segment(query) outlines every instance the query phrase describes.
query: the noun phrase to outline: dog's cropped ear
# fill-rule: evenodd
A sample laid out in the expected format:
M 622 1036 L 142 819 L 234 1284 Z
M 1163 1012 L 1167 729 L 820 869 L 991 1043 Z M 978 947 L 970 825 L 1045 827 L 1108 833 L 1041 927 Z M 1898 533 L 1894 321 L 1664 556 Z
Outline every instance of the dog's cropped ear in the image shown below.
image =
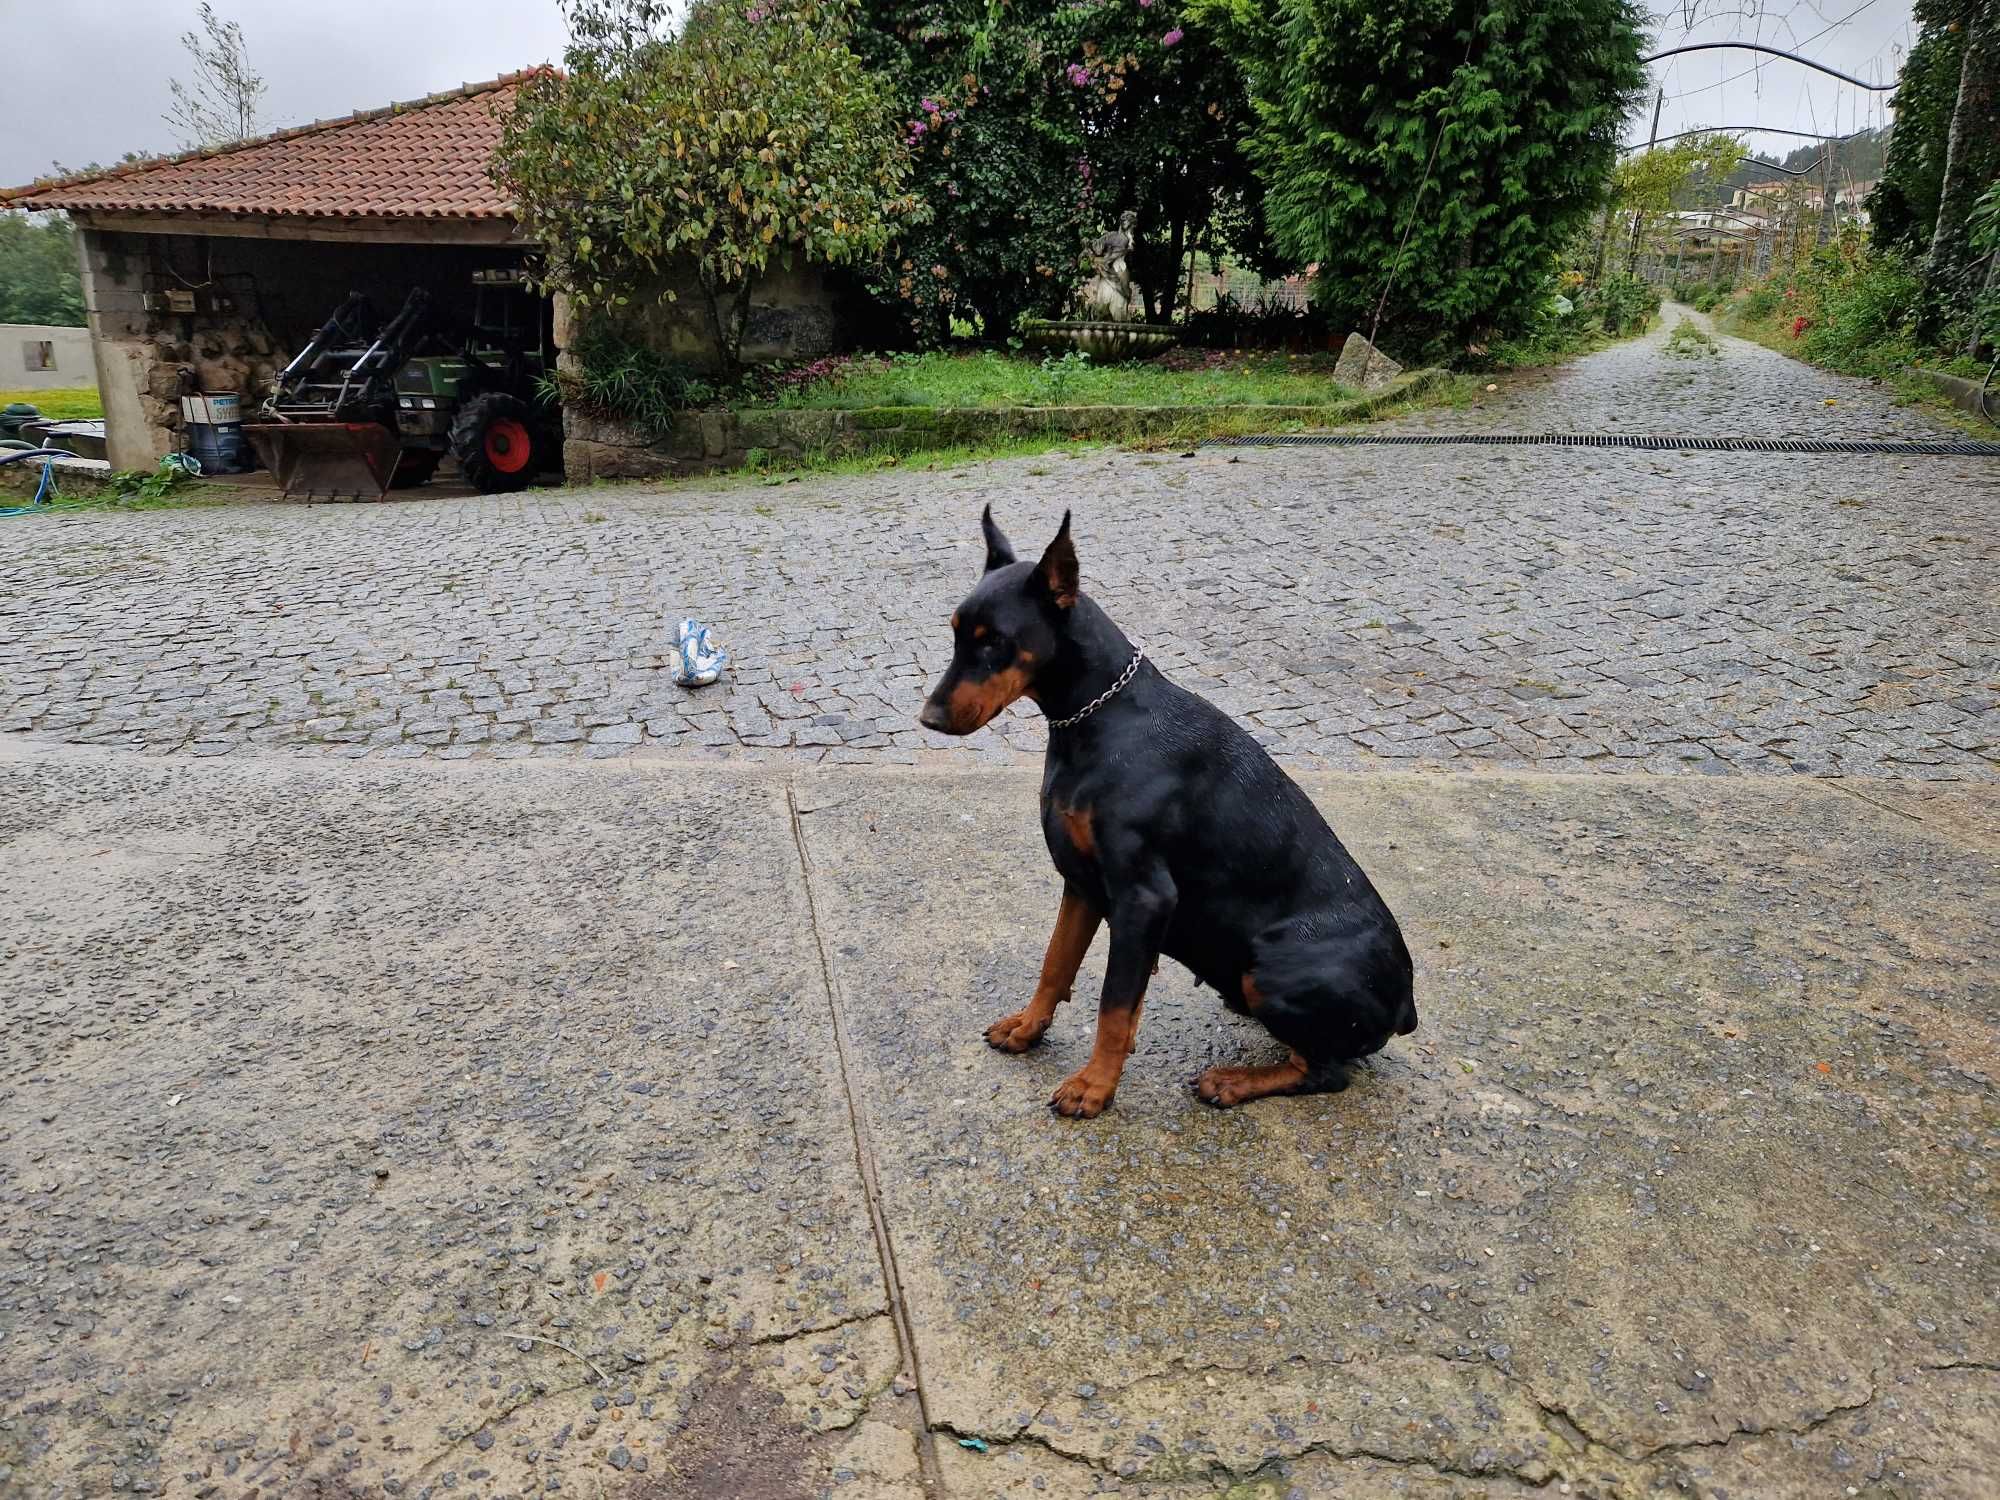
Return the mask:
M 1013 563 L 1017 560 L 1011 544 L 993 520 L 990 504 L 984 508 L 982 516 L 982 528 L 987 550 L 985 571 L 990 572 Z
M 1070 513 L 1066 510 L 1060 529 L 1044 553 L 1038 566 L 1038 576 L 1058 607 L 1067 610 L 1075 604 L 1079 587 L 1079 561 L 1071 538 Z

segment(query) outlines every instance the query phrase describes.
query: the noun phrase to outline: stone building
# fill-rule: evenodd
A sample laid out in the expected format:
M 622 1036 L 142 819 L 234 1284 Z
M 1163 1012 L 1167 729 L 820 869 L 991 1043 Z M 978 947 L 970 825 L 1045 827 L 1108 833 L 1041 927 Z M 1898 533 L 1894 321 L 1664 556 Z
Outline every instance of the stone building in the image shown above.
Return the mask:
M 426 286 L 442 327 L 470 322 L 477 273 L 522 268 L 533 255 L 488 167 L 525 72 L 232 145 L 0 192 L 0 206 L 66 212 L 78 225 L 89 333 L 113 467 L 143 470 L 180 445 L 180 394 L 185 387 L 240 394 L 247 412 L 268 394 L 275 376 L 350 291 L 364 291 L 382 316 L 393 314 L 412 286 Z M 834 332 L 820 280 L 809 270 L 773 280 L 753 306 L 746 358 L 809 358 L 831 351 Z M 651 311 L 636 323 L 638 335 L 699 366 L 711 346 L 684 318 Z M 567 331 L 560 307 L 544 307 L 551 344 Z

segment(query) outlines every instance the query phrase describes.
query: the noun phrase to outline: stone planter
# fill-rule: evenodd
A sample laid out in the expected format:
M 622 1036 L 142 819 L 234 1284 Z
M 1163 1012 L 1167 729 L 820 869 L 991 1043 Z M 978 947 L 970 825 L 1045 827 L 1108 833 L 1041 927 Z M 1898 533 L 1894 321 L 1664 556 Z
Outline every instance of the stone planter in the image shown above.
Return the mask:
M 1112 362 L 1157 354 L 1172 346 L 1178 339 L 1178 329 L 1170 325 L 1154 325 L 1132 322 L 1071 320 L 1024 320 L 1022 334 L 1029 347 L 1044 349 L 1076 349 L 1098 362 Z

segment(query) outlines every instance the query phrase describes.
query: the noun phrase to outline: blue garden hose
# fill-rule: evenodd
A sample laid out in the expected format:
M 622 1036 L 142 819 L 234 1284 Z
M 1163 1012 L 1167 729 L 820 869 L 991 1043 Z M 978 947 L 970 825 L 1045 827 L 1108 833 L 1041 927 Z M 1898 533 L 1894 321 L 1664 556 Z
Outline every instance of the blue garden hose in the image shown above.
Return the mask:
M 60 450 L 38 449 L 24 449 L 0 452 L 0 465 L 34 459 L 43 459 L 43 469 L 33 500 L 26 506 L 0 507 L 0 516 L 27 514 L 52 502 L 51 498 L 56 490 L 54 467 L 56 458 L 63 455 Z
M 56 459 L 77 456 L 65 450 L 42 448 L 0 451 L 0 465 L 36 459 L 43 459 L 43 471 L 35 494 L 29 505 L 0 507 L 0 517 L 24 515 L 55 508 L 57 487 L 54 469 Z M 172 453 L 161 459 L 161 467 L 175 467 L 194 478 L 203 474 L 200 462 L 190 454 Z

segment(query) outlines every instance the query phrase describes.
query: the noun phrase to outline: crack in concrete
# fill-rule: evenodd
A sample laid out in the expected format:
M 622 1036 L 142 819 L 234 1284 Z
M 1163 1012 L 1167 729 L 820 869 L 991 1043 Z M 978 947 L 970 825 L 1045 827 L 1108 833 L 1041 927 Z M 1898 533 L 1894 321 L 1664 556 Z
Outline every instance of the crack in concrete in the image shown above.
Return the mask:
M 1203 1473 L 1210 1478 L 1226 1474 L 1232 1482 L 1252 1481 L 1274 1466 L 1316 1454 L 1342 1460 L 1367 1459 L 1406 1468 L 1429 1470 L 1443 1476 L 1474 1479 L 1503 1477 L 1539 1490 L 1559 1480 L 1576 1481 L 1586 1469 L 1639 1467 L 1650 1472 L 1631 1476 L 1639 1486 L 1657 1478 L 1662 1467 L 1696 1451 L 1726 1448 L 1742 1439 L 1768 1436 L 1805 1437 L 1845 1414 L 1867 1409 L 1881 1393 L 1882 1372 L 1872 1373 L 1865 1393 L 1855 1400 L 1839 1402 L 1802 1424 L 1739 1425 L 1714 1437 L 1677 1440 L 1642 1449 L 1593 1434 L 1563 1402 L 1539 1394 L 1528 1380 L 1499 1366 L 1492 1367 L 1506 1384 L 1520 1391 L 1541 1415 L 1545 1427 L 1575 1453 L 1573 1462 L 1561 1454 L 1525 1465 L 1497 1461 L 1469 1467 L 1446 1459 L 1384 1452 L 1362 1444 L 1323 1439 L 1308 1443 L 1296 1452 L 1268 1457 L 1246 1470 L 1212 1458 L 1203 1460 Z M 1051 1399 L 1018 1427 L 992 1430 L 964 1428 L 942 1421 L 931 1426 L 954 1439 L 973 1438 L 993 1446 L 1029 1445 L 1098 1473 L 1115 1473 L 1113 1462 L 1062 1444 L 1058 1438 L 1032 1430 L 1054 1403 Z M 1119 1399 L 1148 1384 L 1210 1374 L 1244 1375 L 1248 1365 L 1209 1364 L 1171 1366 L 1101 1391 L 1096 1399 Z M 1913 1367 L 1922 1372 L 1969 1370 L 2000 1374 L 2000 1364 L 1971 1360 Z M 1477 1362 L 1454 1359 L 1430 1350 L 1404 1351 L 1468 1370 L 1480 1368 Z M 1297 1355 L 1285 1362 L 1312 1370 L 1336 1370 L 1348 1362 L 1316 1361 Z
M 1222 1465 L 1211 1466 L 1211 1472 L 1227 1473 L 1236 1483 L 1253 1481 L 1266 1470 L 1316 1453 L 1341 1460 L 1368 1459 L 1405 1469 L 1419 1469 L 1454 1478 L 1481 1479 L 1506 1478 L 1532 1489 L 1544 1489 L 1566 1476 L 1552 1470 L 1538 1478 L 1517 1468 L 1498 1462 L 1477 1468 L 1465 1468 L 1431 1459 L 1387 1454 L 1363 1447 L 1343 1448 L 1324 1442 L 1314 1442 L 1296 1455 L 1267 1459 L 1249 1471 L 1239 1472 Z
M 1341 1446 L 1327 1440 L 1316 1440 L 1293 1453 L 1270 1456 L 1243 1470 L 1215 1457 L 1202 1460 L 1202 1476 L 1190 1476 L 1189 1483 L 1226 1475 L 1233 1484 L 1252 1480 L 1268 1468 L 1316 1453 L 1339 1459 L 1370 1459 L 1402 1467 L 1426 1469 L 1444 1476 L 1467 1478 L 1506 1477 L 1533 1488 L 1542 1488 L 1565 1475 L 1554 1471 L 1526 1470 L 1498 1462 L 1475 1469 L 1460 1468 L 1440 1459 L 1392 1454 L 1357 1445 Z M 1115 1473 L 1111 1462 L 1059 1444 L 1055 1439 L 1032 1430 L 1055 1401 L 1045 1401 L 1025 1422 L 1006 1431 L 962 1428 L 942 1421 L 931 1425 L 954 1439 L 971 1438 L 992 1446 L 1030 1445 L 1046 1451 L 1068 1463 L 1079 1464 L 1095 1472 Z M 1212 1362 L 1199 1365 L 1173 1364 L 1116 1386 L 1101 1388 L 1093 1400 L 1123 1397 L 1148 1384 L 1216 1374 L 1241 1376 L 1248 1372 L 1248 1365 Z M 1337 1371 L 1354 1361 L 1316 1361 L 1298 1354 L 1282 1363 L 1316 1371 Z M 1430 1350 L 1406 1351 L 1467 1370 L 1479 1368 L 1477 1362 L 1454 1359 Z M 1606 1445 L 1586 1438 L 1588 1446 L 1604 1450 Z M 1516 1378 L 1499 1371 L 1512 1384 Z M 1162 1482 L 1179 1482 L 1177 1475 Z
M 583 1381 L 559 1386 L 539 1386 L 521 1399 L 486 1416 L 481 1422 L 447 1443 L 444 1448 L 417 1468 L 406 1483 L 419 1482 L 482 1432 L 496 1428 L 516 1414 L 550 1400 L 604 1386 L 612 1382 Z M 789 1332 L 769 1334 L 707 1350 L 712 1355 L 726 1354 L 733 1349 L 768 1349 L 890 1316 L 886 1311 L 877 1311 Z M 647 1356 L 636 1363 L 628 1362 L 617 1372 L 622 1375 L 642 1371 L 666 1358 L 687 1358 L 687 1350 Z M 864 1389 L 860 1415 L 866 1415 L 876 1399 L 893 1384 L 893 1377 Z
M 831 1017 L 843 1096 L 846 1103 L 866 1208 L 877 1245 L 879 1263 L 903 1366 L 909 1368 L 921 1420 L 918 1454 L 923 1485 L 928 1495 L 943 1495 L 942 1476 L 934 1444 L 928 1398 L 924 1389 L 919 1353 L 903 1293 L 866 1118 L 855 1091 L 848 1027 L 837 972 L 831 960 L 820 919 L 815 876 L 795 784 L 788 777 L 784 785 L 784 796 L 805 893 L 812 940 L 818 957 Z
M 891 1316 L 888 1308 L 871 1312 L 858 1314 L 824 1324 L 792 1331 L 760 1335 L 746 1340 L 742 1347 L 762 1347 L 780 1345 L 799 1339 L 817 1335 Z
M 1245 1469 L 1211 1456 L 1202 1457 L 1200 1471 L 1161 1476 L 1148 1482 L 1172 1484 L 1208 1484 L 1225 1477 L 1232 1485 L 1254 1481 L 1267 1470 L 1316 1454 L 1341 1460 L 1368 1459 L 1403 1468 L 1426 1470 L 1444 1476 L 1473 1479 L 1508 1478 L 1532 1488 L 1543 1488 L 1563 1477 L 1553 1472 L 1538 1477 L 1500 1462 L 1472 1469 L 1432 1459 L 1387 1453 L 1359 1445 L 1344 1446 L 1320 1439 L 1293 1453 L 1270 1456 Z M 1020 1427 L 1012 1437 L 964 1430 L 942 1422 L 934 1428 L 955 1440 L 968 1437 L 992 1447 L 1031 1446 L 1095 1473 L 1115 1474 L 1110 1462 L 1061 1446 L 1049 1438 Z
M 1645 1461 L 1664 1455 L 1676 1457 L 1690 1450 L 1724 1448 L 1741 1438 L 1768 1436 L 1802 1437 L 1811 1434 L 1842 1414 L 1864 1409 L 1874 1401 L 1879 1392 L 1872 1379 L 1867 1392 L 1859 1401 L 1835 1404 L 1819 1415 L 1800 1425 L 1738 1426 L 1717 1438 L 1687 1439 L 1661 1445 L 1636 1456 L 1635 1461 Z

